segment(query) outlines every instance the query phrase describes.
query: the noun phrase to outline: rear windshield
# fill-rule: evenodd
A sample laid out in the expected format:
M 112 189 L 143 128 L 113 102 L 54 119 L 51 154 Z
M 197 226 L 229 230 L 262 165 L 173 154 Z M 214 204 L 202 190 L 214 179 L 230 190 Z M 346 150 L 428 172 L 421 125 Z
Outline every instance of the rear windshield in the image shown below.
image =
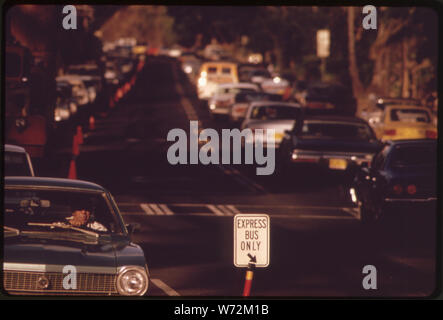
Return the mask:
M 373 134 L 369 126 L 362 124 L 348 124 L 344 123 L 324 122 L 304 122 L 301 132 L 301 135 L 307 137 L 325 137 L 345 139 L 370 140 L 374 138 Z
M 231 68 L 222 68 L 222 73 L 225 74 L 230 74 L 231 72 Z
M 283 106 L 275 106 L 269 105 L 271 106 L 264 106 L 254 107 L 251 114 L 251 119 L 258 120 L 274 120 L 297 119 L 300 114 L 300 109 L 295 107 Z
M 424 110 L 416 109 L 392 109 L 390 113 L 391 121 L 397 122 L 416 123 L 428 123 L 431 121 L 428 112 Z
M 390 163 L 392 167 L 422 166 L 435 166 L 437 161 L 437 151 L 435 146 L 399 146 L 393 150 Z
M 5 152 L 5 176 L 31 176 L 32 174 L 25 154 L 16 152 Z

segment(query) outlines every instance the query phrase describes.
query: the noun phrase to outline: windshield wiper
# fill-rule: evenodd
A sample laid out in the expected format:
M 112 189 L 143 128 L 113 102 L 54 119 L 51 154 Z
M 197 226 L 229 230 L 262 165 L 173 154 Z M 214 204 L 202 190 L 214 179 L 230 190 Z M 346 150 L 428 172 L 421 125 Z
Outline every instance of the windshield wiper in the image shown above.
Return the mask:
M 3 229 L 6 231 L 12 232 L 16 233 L 17 236 L 20 235 L 20 230 L 18 229 L 6 226 L 3 226 Z
M 70 225 L 62 222 L 46 223 L 34 223 L 30 222 L 26 225 L 33 226 L 40 226 L 54 228 L 59 228 L 73 230 L 77 231 L 90 235 L 94 236 L 95 238 L 99 238 L 100 235 L 97 233 L 93 231 L 85 230 L 84 229 L 73 226 Z

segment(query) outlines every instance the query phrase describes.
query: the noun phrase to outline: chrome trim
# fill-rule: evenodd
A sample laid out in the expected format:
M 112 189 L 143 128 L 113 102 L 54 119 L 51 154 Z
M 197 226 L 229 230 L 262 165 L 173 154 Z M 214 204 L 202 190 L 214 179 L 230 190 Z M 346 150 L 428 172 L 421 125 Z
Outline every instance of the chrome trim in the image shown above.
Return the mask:
M 411 199 L 403 198 L 398 198 L 400 199 L 392 198 L 385 198 L 385 201 L 388 202 L 409 202 L 430 202 L 435 201 L 438 199 L 435 197 L 429 197 L 427 198 L 409 198 Z
M 3 270 L 8 271 L 33 272 L 56 272 L 63 273 L 63 268 L 67 265 L 43 264 L 16 263 L 4 262 L 3 265 Z M 73 265 L 76 267 L 77 273 L 89 273 L 112 274 L 116 274 L 118 270 L 114 267 L 88 266 L 77 266 Z
M 128 271 L 134 270 L 138 272 L 144 276 L 145 280 L 145 285 L 143 289 L 139 294 L 138 292 L 137 296 L 143 296 L 147 291 L 149 286 L 149 275 L 147 271 L 147 265 L 146 267 L 136 266 L 123 266 L 118 268 L 118 274 L 115 281 L 116 286 L 117 290 L 120 295 L 132 296 L 136 296 L 136 295 L 134 295 L 126 294 L 120 286 L 119 282 L 121 277 L 122 276 Z
M 365 161 L 371 161 L 373 154 L 369 153 L 353 152 L 355 153 L 347 152 L 332 152 L 310 151 L 305 151 L 301 149 L 294 149 L 292 154 L 296 154 L 299 158 L 331 159 L 331 158 L 344 159 L 352 161 L 364 160 Z M 371 159 L 367 158 L 369 155 Z M 358 159 L 352 159 L 356 157 Z

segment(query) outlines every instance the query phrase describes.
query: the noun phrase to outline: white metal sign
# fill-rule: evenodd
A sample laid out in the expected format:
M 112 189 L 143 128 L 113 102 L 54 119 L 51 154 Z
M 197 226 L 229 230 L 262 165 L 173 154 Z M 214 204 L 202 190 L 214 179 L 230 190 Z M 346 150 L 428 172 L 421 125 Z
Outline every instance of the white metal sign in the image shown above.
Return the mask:
M 249 263 L 254 263 L 256 267 L 266 267 L 269 265 L 270 251 L 270 219 L 268 215 L 264 214 L 238 214 L 234 216 L 234 265 L 237 267 L 248 267 Z
M 325 58 L 329 57 L 330 53 L 330 30 L 326 29 L 322 29 L 317 31 L 317 56 L 321 58 Z

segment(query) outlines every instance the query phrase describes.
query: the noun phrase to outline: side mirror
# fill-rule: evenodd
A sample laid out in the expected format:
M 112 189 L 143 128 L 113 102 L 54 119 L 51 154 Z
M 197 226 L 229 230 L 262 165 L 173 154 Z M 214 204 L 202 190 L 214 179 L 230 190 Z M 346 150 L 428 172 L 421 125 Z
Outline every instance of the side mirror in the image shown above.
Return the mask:
M 126 227 L 128 231 L 128 233 L 131 237 L 133 235 L 136 230 L 140 228 L 140 224 L 138 223 L 129 223 L 131 224 L 127 224 Z

